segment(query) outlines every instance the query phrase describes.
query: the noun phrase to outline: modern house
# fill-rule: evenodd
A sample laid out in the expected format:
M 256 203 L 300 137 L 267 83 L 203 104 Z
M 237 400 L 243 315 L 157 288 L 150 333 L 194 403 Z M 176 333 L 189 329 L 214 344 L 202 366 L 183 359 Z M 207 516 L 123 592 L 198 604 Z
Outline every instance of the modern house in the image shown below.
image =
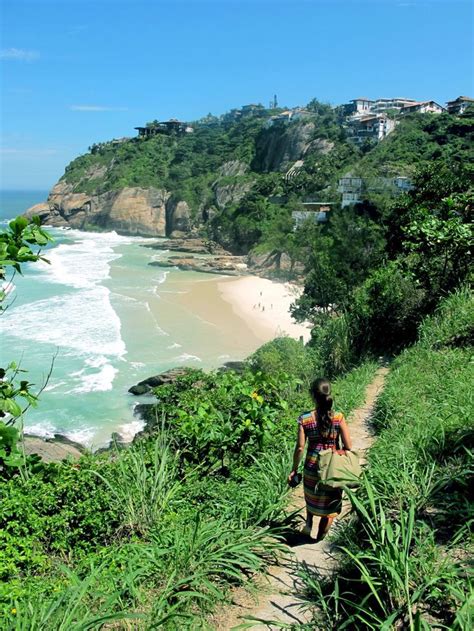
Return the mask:
M 458 98 L 452 101 L 447 102 L 447 109 L 450 114 L 459 115 L 465 112 L 465 111 L 469 105 L 474 105 L 474 99 L 466 96 L 459 96 Z
M 377 142 L 383 139 L 395 129 L 397 122 L 382 114 L 373 115 L 372 114 L 347 120 L 348 126 L 347 130 L 348 134 L 348 139 L 357 144 L 362 144 L 367 141 L 372 142 Z
M 361 202 L 367 193 L 380 192 L 386 192 L 395 196 L 404 192 L 407 192 L 413 188 L 412 182 L 406 176 L 398 176 L 391 178 L 380 177 L 370 178 L 365 178 L 354 176 L 351 172 L 339 179 L 337 191 L 342 194 L 341 207 L 344 207 Z
M 296 107 L 282 112 L 269 118 L 265 125 L 268 128 L 274 125 L 279 123 L 283 124 L 300 120 L 311 116 L 311 112 L 300 107 Z
M 371 108 L 371 112 L 376 113 L 383 113 L 392 110 L 400 111 L 403 108 L 417 103 L 417 101 L 413 99 L 409 99 L 400 97 L 393 98 L 382 98 L 376 99 L 373 103 Z
M 400 111 L 401 115 L 416 113 L 432 113 L 439 114 L 446 111 L 446 109 L 437 103 L 433 101 L 425 101 L 423 102 L 417 102 L 410 105 L 404 106 Z
M 324 223 L 327 221 L 328 215 L 334 205 L 334 202 L 323 202 L 307 201 L 302 203 L 306 210 L 301 211 L 292 211 L 293 227 L 294 230 L 300 228 L 303 223 L 309 219 L 316 223 Z
M 186 123 L 175 119 L 169 119 L 171 120 L 159 122 L 157 121 L 148 124 L 144 127 L 134 127 L 138 132 L 139 137 L 149 138 L 156 135 L 163 134 L 169 135 L 172 134 L 181 134 L 193 132 L 193 128 Z

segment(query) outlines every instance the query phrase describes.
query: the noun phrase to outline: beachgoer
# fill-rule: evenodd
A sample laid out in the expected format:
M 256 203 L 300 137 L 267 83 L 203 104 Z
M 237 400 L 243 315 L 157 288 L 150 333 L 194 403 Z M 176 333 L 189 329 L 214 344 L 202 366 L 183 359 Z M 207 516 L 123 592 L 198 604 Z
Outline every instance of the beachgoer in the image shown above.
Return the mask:
M 350 436 L 346 422 L 342 413 L 336 413 L 332 411 L 333 401 L 331 394 L 331 385 L 327 379 L 319 378 L 312 383 L 310 390 L 316 409 L 302 414 L 298 419 L 298 434 L 293 459 L 293 468 L 288 477 L 289 483 L 296 474 L 304 451 L 306 441 L 308 441 L 308 447 L 304 465 L 303 482 L 307 516 L 303 534 L 310 536 L 313 523 L 313 516 L 320 516 L 316 542 L 322 540 L 327 533 L 335 517 L 342 511 L 342 489 L 338 488 L 318 487 L 319 476 L 318 471 L 318 460 L 319 452 L 326 449 L 337 449 L 340 435 L 344 449 L 350 450 L 352 445 Z

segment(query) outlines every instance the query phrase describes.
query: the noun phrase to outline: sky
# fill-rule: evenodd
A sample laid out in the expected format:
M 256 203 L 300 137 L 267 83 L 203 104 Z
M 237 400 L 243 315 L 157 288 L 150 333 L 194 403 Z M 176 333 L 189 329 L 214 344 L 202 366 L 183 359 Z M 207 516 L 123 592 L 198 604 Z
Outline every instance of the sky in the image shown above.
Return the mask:
M 401 96 L 444 103 L 461 95 L 473 96 L 473 1 L 461 0 L 93 0 L 0 0 L 1 39 L 0 44 L 1 99 L 0 122 L 0 189 L 49 189 L 61 176 L 70 160 L 87 151 L 90 144 L 136 134 L 134 128 L 154 119 L 165 120 L 169 118 L 191 121 L 210 113 L 218 115 L 247 103 L 268 103 L 275 93 L 281 106 L 304 105 L 313 98 L 336 105 L 359 96 L 378 97 Z

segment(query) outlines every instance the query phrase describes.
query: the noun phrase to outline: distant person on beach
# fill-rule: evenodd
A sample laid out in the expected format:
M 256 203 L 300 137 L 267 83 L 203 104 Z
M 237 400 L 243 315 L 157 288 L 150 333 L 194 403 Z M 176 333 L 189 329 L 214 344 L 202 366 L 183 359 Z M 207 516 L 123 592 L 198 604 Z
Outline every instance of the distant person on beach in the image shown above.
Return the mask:
M 337 449 L 340 436 L 344 449 L 351 450 L 352 443 L 346 422 L 342 413 L 332 412 L 333 400 L 331 396 L 331 386 L 328 380 L 319 377 L 312 384 L 310 390 L 311 395 L 315 404 L 315 410 L 303 413 L 298 419 L 298 434 L 293 459 L 293 467 L 288 477 L 288 481 L 291 485 L 292 480 L 297 473 L 299 465 L 303 455 L 306 442 L 308 440 L 308 447 L 304 465 L 303 482 L 307 516 L 303 534 L 310 536 L 313 524 L 313 516 L 320 517 L 316 541 L 321 541 L 327 533 L 335 517 L 342 511 L 342 488 L 318 488 L 319 475 L 318 470 L 318 459 L 320 451 L 328 449 Z

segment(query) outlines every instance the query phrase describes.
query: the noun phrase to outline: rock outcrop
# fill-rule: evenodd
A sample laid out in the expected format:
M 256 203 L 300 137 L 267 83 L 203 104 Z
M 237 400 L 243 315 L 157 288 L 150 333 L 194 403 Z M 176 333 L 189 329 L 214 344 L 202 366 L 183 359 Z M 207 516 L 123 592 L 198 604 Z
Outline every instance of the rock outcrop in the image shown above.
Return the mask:
M 152 249 L 186 253 L 197 254 L 210 254 L 224 256 L 231 256 L 231 253 L 227 251 L 219 244 L 213 241 L 199 238 L 185 238 L 177 239 L 164 239 L 160 242 L 149 244 L 144 244 L 143 247 Z
M 200 257 L 189 255 L 185 257 L 172 256 L 163 260 L 150 262 L 149 265 L 165 268 L 171 268 L 175 267 L 184 271 L 195 271 L 207 273 L 231 275 L 232 276 L 240 276 L 248 273 L 248 268 L 245 257 L 237 256 L 216 256 Z
M 190 369 L 185 367 L 177 367 L 148 378 L 131 387 L 128 392 L 134 395 L 153 394 L 153 389 L 160 386 L 172 383 L 182 376 L 188 373 Z
M 57 227 L 69 227 L 86 230 L 91 229 L 114 230 L 122 234 L 146 236 L 168 236 L 176 231 L 181 231 L 186 234 L 190 229 L 190 210 L 185 201 L 170 201 L 170 193 L 162 189 L 130 187 L 98 194 L 76 193 L 72 185 L 61 180 L 52 190 L 46 202 L 32 207 L 26 212 L 26 216 L 40 215 L 43 223 Z
M 286 171 L 296 161 L 302 159 L 311 147 L 315 130 L 315 125 L 311 122 L 305 122 L 307 123 L 291 125 L 285 128 L 284 131 L 276 126 L 271 128 L 261 139 L 257 147 L 257 155 L 256 159 L 259 163 L 262 171 Z

